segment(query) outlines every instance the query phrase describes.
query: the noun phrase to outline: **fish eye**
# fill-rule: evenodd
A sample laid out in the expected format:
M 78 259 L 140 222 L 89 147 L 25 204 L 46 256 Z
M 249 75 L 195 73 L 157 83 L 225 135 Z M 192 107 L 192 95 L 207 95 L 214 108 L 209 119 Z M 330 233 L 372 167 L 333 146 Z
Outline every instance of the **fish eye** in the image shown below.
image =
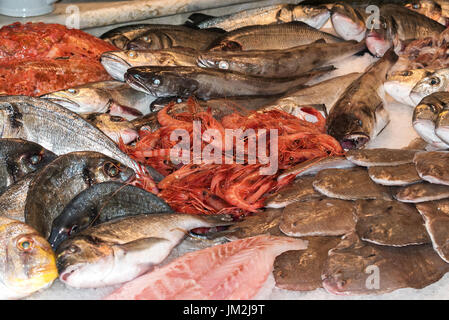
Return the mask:
M 137 52 L 133 50 L 132 50 L 128 52 L 128 55 L 130 58 L 134 58 L 138 56 Z
M 80 250 L 78 248 L 76 245 L 70 245 L 67 250 L 68 250 L 69 253 L 74 253 Z
M 405 71 L 400 74 L 403 76 L 411 76 L 412 74 L 412 72 L 410 71 Z
M 439 78 L 435 77 L 432 77 L 430 80 L 430 84 L 433 85 L 438 85 L 440 82 Z
M 17 243 L 17 246 L 19 250 L 27 252 L 31 251 L 33 247 L 33 240 L 27 237 L 21 237 Z
M 417 9 L 416 10 L 421 8 L 421 4 L 417 3 L 415 3 L 414 5 L 413 3 L 413 7 L 412 5 L 413 9 Z
M 78 225 L 74 224 L 76 225 L 74 225 L 69 229 L 68 234 L 70 236 L 74 233 L 76 233 L 78 229 Z
M 125 120 L 121 117 L 117 116 L 111 116 L 110 118 L 111 122 L 122 122 Z
M 161 80 L 157 78 L 154 78 L 153 81 L 153 85 L 158 86 L 161 84 Z
M 118 166 L 110 162 L 108 162 L 104 164 L 103 169 L 106 174 L 111 177 L 113 177 L 117 176 L 120 172 L 120 170 Z
M 229 64 L 225 61 L 220 61 L 218 64 L 219 69 L 229 69 Z
M 78 90 L 77 89 L 69 88 L 71 89 L 67 89 L 67 93 L 68 92 L 72 94 L 77 94 L 78 92 Z
M 39 154 L 36 154 L 32 155 L 29 159 L 29 160 L 32 165 L 36 165 L 42 160 L 42 156 Z
M 150 40 L 148 36 L 144 36 L 142 39 L 145 41 L 149 41 Z

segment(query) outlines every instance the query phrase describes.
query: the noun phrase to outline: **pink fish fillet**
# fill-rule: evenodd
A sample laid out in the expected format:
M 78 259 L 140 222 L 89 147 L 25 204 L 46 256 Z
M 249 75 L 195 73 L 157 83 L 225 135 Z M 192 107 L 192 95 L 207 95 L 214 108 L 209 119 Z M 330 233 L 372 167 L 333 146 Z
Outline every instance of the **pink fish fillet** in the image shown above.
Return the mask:
M 286 237 L 279 237 L 263 235 L 243 239 L 193 252 L 188 253 L 165 266 L 143 275 L 125 284 L 104 299 L 111 300 L 243 300 L 253 298 L 265 282 L 273 268 L 274 258 L 284 252 L 290 250 L 302 250 L 307 248 L 308 241 Z

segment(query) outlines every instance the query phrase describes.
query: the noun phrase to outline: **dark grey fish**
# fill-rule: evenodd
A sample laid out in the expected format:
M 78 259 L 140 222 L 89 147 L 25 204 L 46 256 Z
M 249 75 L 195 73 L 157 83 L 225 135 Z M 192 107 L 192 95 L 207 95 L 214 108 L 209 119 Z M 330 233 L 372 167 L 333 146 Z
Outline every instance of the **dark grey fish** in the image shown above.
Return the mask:
M 317 30 L 302 22 L 291 22 L 282 24 L 262 25 L 248 26 L 236 29 L 223 35 L 211 44 L 208 50 L 215 51 L 238 51 L 261 50 L 274 50 L 287 49 L 302 45 L 310 44 L 318 40 L 323 39 L 328 43 L 333 43 L 342 41 L 341 39 L 330 34 Z
M 53 248 L 57 248 L 62 241 L 91 226 L 117 218 L 126 216 L 156 212 L 161 213 L 172 212 L 171 208 L 161 199 L 155 195 L 135 186 L 125 184 L 115 181 L 109 181 L 96 184 L 80 193 L 69 202 L 60 215 L 53 220 L 50 235 L 48 239 Z
M 82 191 L 97 183 L 108 181 L 114 181 L 127 182 L 134 177 L 134 171 L 115 160 L 98 152 L 74 152 L 60 156 L 40 171 L 30 184 L 25 206 L 25 219 L 26 223 L 32 226 L 46 238 L 50 236 L 51 227 L 54 219 L 59 216 L 69 202 Z
M 387 73 L 397 60 L 398 56 L 391 50 L 375 63 L 363 74 L 350 85 L 340 97 L 330 111 L 327 121 L 327 132 L 339 141 L 344 149 L 346 150 L 363 148 L 369 141 L 378 135 L 389 122 L 389 117 L 388 112 L 384 109 L 382 98 L 378 95 L 378 90 L 385 81 Z
M 313 78 L 335 69 L 332 67 L 321 68 L 304 74 L 299 77 L 272 79 L 242 75 L 238 73 L 194 67 L 149 67 L 138 67 L 130 68 L 125 75 L 126 82 L 133 88 L 148 94 L 159 97 L 169 97 L 174 96 L 187 97 L 193 95 L 200 99 L 206 100 L 212 98 L 236 96 L 265 95 L 276 95 L 281 94 L 291 89 L 300 87 Z
M 417 151 L 415 150 L 392 149 L 384 148 L 374 148 L 376 149 L 349 150 L 346 154 L 346 158 L 350 161 L 357 165 L 366 167 L 377 166 L 395 166 L 403 164 L 412 163 L 415 155 Z
M 415 165 L 411 163 L 404 164 L 395 166 L 373 166 L 368 168 L 368 173 L 370 177 L 375 183 L 387 186 L 404 186 L 422 181 L 421 177 L 417 173 Z
M 354 202 L 335 199 L 323 198 L 325 199 L 314 199 L 304 202 L 296 202 L 289 205 L 284 208 L 279 228 L 286 235 L 295 237 L 314 236 L 336 236 L 345 234 L 355 230 L 356 220 Z
M 306 237 L 303 239 L 308 241 L 308 247 L 304 250 L 299 250 L 287 251 L 276 257 L 274 264 L 273 274 L 276 282 L 276 287 L 287 290 L 300 291 L 311 291 L 322 287 L 322 283 L 321 274 L 325 263 L 327 259 L 329 250 L 337 246 L 340 241 L 340 237 Z
M 424 180 L 428 182 L 438 184 L 449 185 L 449 170 L 447 166 L 449 159 L 449 151 L 435 151 L 433 152 L 420 152 L 415 155 L 414 159 L 414 163 L 419 176 Z
M 344 200 L 351 200 L 376 199 L 391 200 L 391 196 L 389 188 L 375 183 L 371 180 L 366 169 L 358 167 L 357 168 L 343 169 L 327 169 L 320 171 L 317 175 L 313 185 L 316 190 L 324 195 L 332 198 L 336 198 Z
M 448 245 L 449 241 L 449 200 L 442 200 L 440 201 L 432 201 L 416 204 L 416 208 L 421 214 L 425 222 L 425 227 L 429 235 L 433 245 L 434 250 L 436 251 L 443 260 L 449 263 L 449 249 Z
M 404 246 L 431 243 L 429 237 L 424 226 L 424 221 L 414 206 L 396 201 L 374 200 L 356 200 L 356 214 L 357 218 L 356 231 L 359 237 L 365 241 L 380 245 L 400 247 Z
M 266 198 L 265 203 L 265 207 L 270 208 L 283 208 L 292 203 L 310 200 L 310 199 L 322 197 L 322 195 L 316 191 L 313 187 L 314 176 L 303 176 L 298 178 L 294 181 L 292 183 Z
M 355 233 L 344 236 L 336 248 L 329 250 L 329 256 L 322 271 L 323 287 L 332 294 L 345 295 L 376 294 L 387 293 L 402 288 L 410 288 L 421 289 L 441 279 L 445 273 L 449 271 L 449 265 L 439 257 L 430 244 L 408 246 L 400 248 L 376 245 L 360 240 Z
M 398 201 L 412 203 L 420 203 L 422 202 L 439 200 L 449 198 L 449 186 L 443 185 L 433 184 L 426 182 L 422 182 L 399 188 L 394 196 Z
M 56 158 L 56 155 L 52 152 L 33 142 L 27 141 L 20 139 L 14 139 L 0 139 L 0 194 L 4 192 L 7 187 L 17 182 L 28 174 L 39 170 Z
M 172 249 L 184 239 L 188 231 L 197 228 L 223 226 L 230 225 L 229 217 L 224 215 L 212 216 L 172 213 L 151 214 L 137 215 L 116 219 L 88 228 L 63 242 L 57 250 L 57 265 L 61 281 L 70 286 L 80 288 L 96 288 L 104 286 L 113 285 L 131 280 L 144 273 L 149 271 L 156 265 L 162 262 L 170 253 Z

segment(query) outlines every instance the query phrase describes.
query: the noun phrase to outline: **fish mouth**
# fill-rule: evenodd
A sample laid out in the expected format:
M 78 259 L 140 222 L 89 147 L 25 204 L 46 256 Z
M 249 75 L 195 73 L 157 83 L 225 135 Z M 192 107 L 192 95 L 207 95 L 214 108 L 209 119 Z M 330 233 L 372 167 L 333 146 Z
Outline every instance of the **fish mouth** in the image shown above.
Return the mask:
M 314 28 L 319 29 L 324 26 L 329 19 L 331 15 L 330 11 L 326 8 L 323 12 L 318 13 L 312 17 L 311 18 L 309 22 L 308 20 L 308 24 Z
M 139 75 L 129 74 L 131 73 L 127 72 L 124 75 L 124 79 L 126 83 L 127 83 L 134 89 L 141 92 L 155 96 L 156 96 L 155 92 L 148 86 L 146 85 Z
M 101 55 L 100 61 L 103 66 L 108 73 L 110 75 L 115 79 L 120 81 L 124 81 L 124 75 L 128 69 L 132 67 L 127 61 L 119 57 L 114 54 L 114 50 L 110 52 L 106 52 Z
M 377 57 L 382 57 L 388 50 L 391 46 L 390 42 L 384 39 L 379 33 L 375 31 L 372 31 L 367 34 L 366 39 L 366 45 L 368 49 L 371 53 Z
M 51 95 L 44 95 L 39 98 L 42 98 L 48 100 L 54 103 L 58 104 L 63 107 L 70 110 L 79 110 L 81 107 L 78 103 L 74 101 L 64 97 L 56 96 L 49 94 Z
M 346 135 L 340 142 L 340 143 L 343 149 L 348 150 L 360 149 L 364 147 L 370 140 L 369 136 L 363 133 L 352 133 L 354 134 Z

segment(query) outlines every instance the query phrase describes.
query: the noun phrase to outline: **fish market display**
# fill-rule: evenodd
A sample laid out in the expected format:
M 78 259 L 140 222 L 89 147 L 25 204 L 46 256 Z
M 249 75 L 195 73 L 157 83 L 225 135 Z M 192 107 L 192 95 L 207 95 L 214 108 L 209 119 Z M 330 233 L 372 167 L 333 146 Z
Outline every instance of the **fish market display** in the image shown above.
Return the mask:
M 105 222 L 116 218 L 133 215 L 146 214 L 153 212 L 162 213 L 172 211 L 170 207 L 161 199 L 155 195 L 135 186 L 127 185 L 117 181 L 110 181 L 96 184 L 81 192 L 69 202 L 59 216 L 53 219 L 50 236 L 48 240 L 53 247 L 57 248 L 62 241 L 71 236 L 93 225 Z
M 174 247 L 185 237 L 187 231 L 195 228 L 220 226 L 231 224 L 222 216 L 202 216 L 196 215 L 163 213 L 155 214 L 139 215 L 117 219 L 88 228 L 62 243 L 57 250 L 57 264 L 60 276 L 60 280 L 67 284 L 78 288 L 85 287 L 100 287 L 129 281 L 148 271 L 154 266 L 163 261 Z M 302 241 L 297 241 L 297 247 L 294 240 L 289 240 L 294 248 L 300 248 L 304 245 Z
M 21 179 L 28 174 L 39 170 L 56 158 L 56 155 L 35 143 L 19 139 L 0 139 L 0 194 L 4 192 L 6 188 Z
M 273 267 L 273 262 L 276 256 L 288 250 L 302 250 L 307 248 L 307 241 L 285 237 L 263 236 L 257 236 L 239 240 L 186 254 L 169 264 L 146 274 L 134 280 L 127 283 L 105 298 L 111 300 L 135 300 L 144 299 L 149 300 L 168 299 L 199 300 L 197 299 L 232 300 L 251 299 L 257 293 L 267 278 Z
M 117 161 L 98 152 L 74 152 L 60 156 L 40 171 L 30 184 L 25 207 L 25 221 L 32 226 L 47 238 L 49 237 L 52 225 L 52 221 L 59 216 L 65 207 L 77 194 L 95 184 L 106 181 L 117 181 L 126 182 L 135 176 L 132 169 L 126 167 Z M 64 190 L 64 192 L 57 192 L 60 190 Z
M 0 216 L 0 299 L 16 299 L 26 297 L 39 290 L 50 286 L 53 281 L 57 278 L 58 274 L 55 261 L 55 256 L 48 242 L 35 230 L 29 226 L 21 222 Z
M 323 6 L 318 7 L 307 5 L 280 4 L 253 9 L 244 10 L 236 13 L 219 17 L 210 16 L 199 14 L 194 14 L 189 17 L 192 24 L 202 29 L 217 28 L 227 31 L 231 31 L 242 27 L 256 25 L 278 24 L 296 21 L 300 21 L 305 23 L 314 28 L 319 29 L 326 23 L 330 16 L 329 10 Z
M 327 127 L 328 133 L 337 139 L 342 145 L 344 149 L 355 149 L 362 148 L 366 143 L 372 139 L 386 126 L 389 121 L 389 116 L 386 110 L 384 109 L 382 100 L 377 92 L 379 88 L 385 80 L 387 72 L 397 60 L 397 55 L 391 50 L 373 65 L 362 75 L 349 86 L 332 108 L 327 119 Z
M 32 23 L 22 24 L 16 23 L 0 28 L 0 37 L 2 44 L 0 51 L 0 93 L 18 95 L 22 94 L 37 96 L 50 92 L 86 83 L 111 79 L 97 60 L 103 52 L 114 50 L 115 47 L 80 30 L 74 29 L 69 29 L 64 26 L 56 24 Z

